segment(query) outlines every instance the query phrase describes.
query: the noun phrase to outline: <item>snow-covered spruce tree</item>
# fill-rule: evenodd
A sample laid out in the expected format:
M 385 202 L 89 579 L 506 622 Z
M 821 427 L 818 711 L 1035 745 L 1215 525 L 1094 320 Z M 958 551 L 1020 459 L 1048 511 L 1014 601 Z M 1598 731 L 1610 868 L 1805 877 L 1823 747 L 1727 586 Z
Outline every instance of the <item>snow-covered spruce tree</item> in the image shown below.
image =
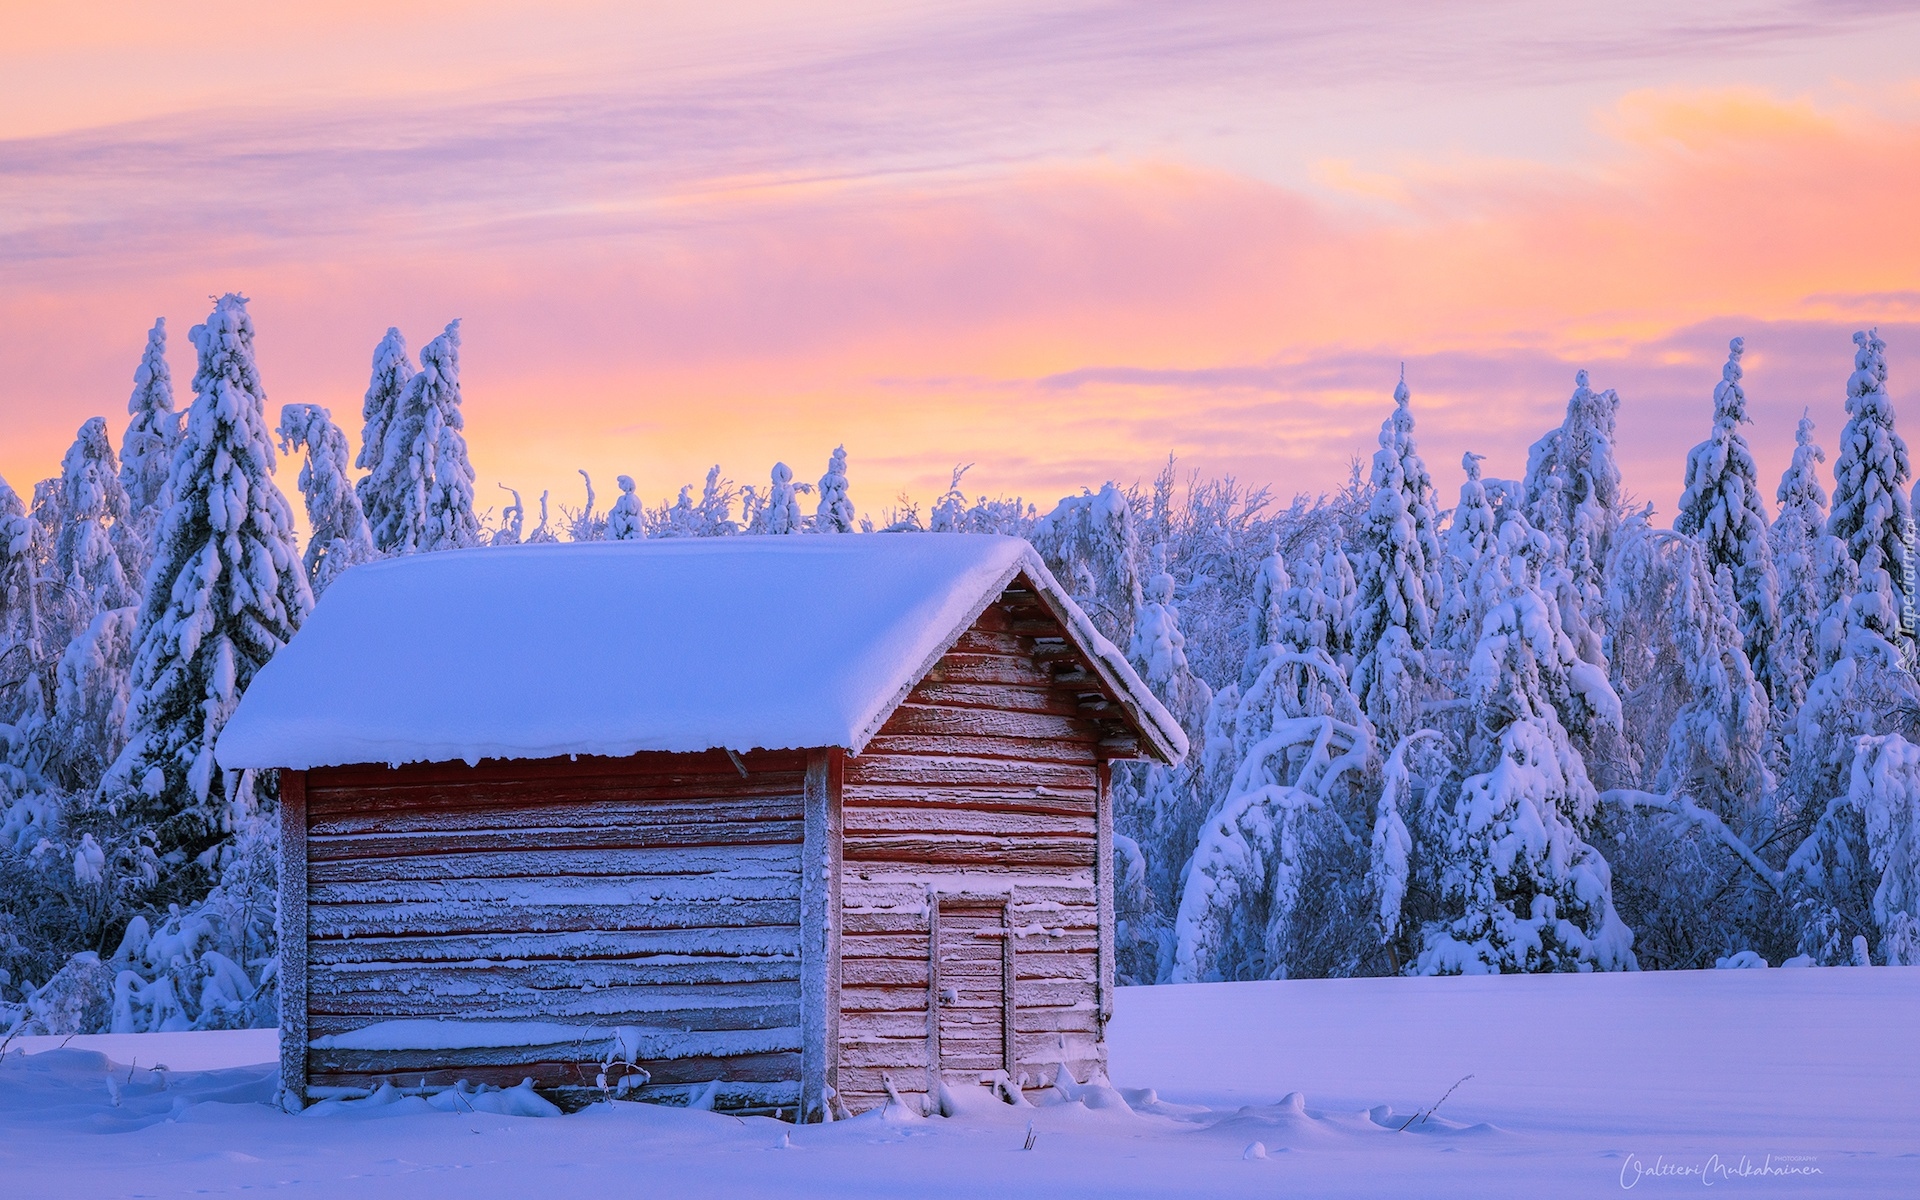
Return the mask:
M 1376 728 L 1391 743 L 1418 724 L 1420 693 L 1426 682 L 1424 652 L 1432 638 L 1440 553 L 1431 498 L 1432 485 L 1414 443 L 1409 391 L 1403 378 L 1394 390 L 1395 411 L 1382 425 L 1370 475 L 1373 489 L 1368 516 L 1352 546 L 1357 587 L 1351 635 L 1356 657 L 1351 683 Z
M 479 544 L 478 524 L 473 507 L 473 468 L 469 465 L 463 431 L 459 366 L 460 322 L 455 320 L 421 351 L 420 370 L 411 377 L 385 435 L 379 466 L 370 487 L 381 499 L 374 534 L 376 545 L 386 553 L 406 554 L 472 546 Z
M 1688 455 L 1684 489 L 1673 528 L 1699 540 L 1709 577 L 1727 571 L 1740 612 L 1740 632 L 1753 673 L 1770 695 L 1775 689 L 1791 692 L 1790 669 L 1774 665 L 1771 648 L 1779 632 L 1779 586 L 1768 532 L 1769 528 L 1752 454 L 1740 426 L 1748 421 L 1742 380 L 1743 337 L 1729 342 L 1729 356 L 1714 392 L 1713 430 L 1708 440 L 1694 447 Z
M 1697 969 L 1744 949 L 1776 959 L 1788 957 L 1797 943 L 1773 882 L 1757 878 L 1742 854 L 1774 837 L 1778 815 L 1766 696 L 1752 676 L 1738 628 L 1739 609 L 1725 582 L 1707 572 L 1704 548 L 1691 536 L 1654 528 L 1643 510 L 1622 523 L 1608 568 L 1613 681 L 1619 694 L 1632 698 L 1625 713 L 1630 760 L 1618 765 L 1606 821 L 1617 908 L 1636 933 L 1636 954 L 1644 966 Z
M 833 451 L 825 474 L 819 482 L 819 499 L 812 527 L 814 532 L 850 532 L 854 531 L 855 513 L 849 498 L 849 484 L 847 472 L 847 456 L 843 444 Z
M 1117 645 L 1131 644 L 1135 616 L 1142 602 L 1139 564 L 1141 547 L 1126 493 L 1109 481 L 1099 491 L 1064 498 L 1034 526 L 1030 539 L 1058 580 L 1066 587 L 1106 637 Z
M 1328 627 L 1328 650 L 1349 680 L 1357 667 L 1358 649 L 1354 640 L 1354 627 L 1358 606 L 1357 581 L 1343 527 L 1336 525 L 1322 560 L 1319 578 L 1319 592 L 1332 619 Z
M 1886 575 L 1897 619 L 1911 600 L 1906 546 L 1913 524 L 1907 489 L 1912 474 L 1906 445 L 1894 428 L 1894 410 L 1886 388 L 1885 344 L 1874 331 L 1855 332 L 1855 369 L 1848 381 L 1847 414 L 1834 467 L 1835 481 L 1827 533 L 1842 540 L 1863 575 L 1863 587 L 1874 586 L 1865 577 L 1877 571 Z M 1895 642 L 1903 648 L 1911 644 L 1912 630 L 1901 627 L 1895 630 Z
M 23 750 L 26 730 L 34 720 L 44 720 L 52 705 L 52 663 L 82 613 L 75 594 L 60 581 L 54 554 L 56 531 L 45 526 L 5 481 L 0 479 L 0 638 L 0 705 L 0 723 L 16 727 L 8 739 L 15 756 Z
M 795 534 L 803 531 L 805 519 L 798 499 L 791 469 L 784 462 L 777 462 L 771 470 L 770 487 L 764 512 L 764 532 L 768 534 Z
M 390 327 L 373 352 L 370 383 L 363 400 L 363 425 L 361 447 L 353 466 L 368 473 L 354 485 L 364 514 L 381 553 L 395 553 L 399 547 L 384 540 L 399 531 L 392 515 L 399 502 L 397 488 L 408 485 L 406 476 L 390 471 L 384 462 L 388 432 L 398 417 L 408 385 L 417 370 L 410 357 L 404 337 L 398 328 Z
M 1785 723 L 1804 702 L 1807 685 L 1819 669 L 1818 638 L 1821 604 L 1816 545 L 1828 522 L 1827 494 L 1819 479 L 1818 465 L 1826 460 L 1824 450 L 1813 441 L 1814 422 L 1804 411 L 1796 429 L 1795 450 L 1776 492 L 1778 511 L 1768 534 L 1781 586 L 1779 631 L 1772 656 L 1778 687 L 1771 701 Z
M 94 789 L 124 747 L 137 616 L 134 606 L 101 609 L 81 632 L 68 643 L 56 669 L 56 690 L 46 770 L 59 787 L 74 793 L 89 793 Z
M 1614 456 L 1615 424 L 1620 400 L 1613 388 L 1599 393 L 1591 388 L 1587 370 L 1579 370 L 1562 425 L 1536 441 L 1530 449 L 1523 489 L 1528 518 L 1535 528 L 1566 541 L 1567 559 L 1581 589 L 1596 598 L 1602 586 L 1601 572 L 1611 548 L 1611 538 L 1621 518 L 1621 476 Z
M 1461 464 L 1465 475 L 1447 532 L 1443 573 L 1444 594 L 1437 620 L 1436 640 L 1460 653 L 1463 660 L 1479 637 L 1476 615 L 1483 609 L 1477 601 L 1481 563 L 1490 556 L 1496 545 L 1498 517 L 1481 475 L 1482 454 L 1464 453 Z
M 193 401 L 168 485 L 173 500 L 163 519 L 138 623 L 128 744 L 108 776 L 124 815 L 149 830 L 170 874 L 169 894 L 191 899 L 214 880 L 218 861 L 213 852 L 236 830 L 235 783 L 214 767 L 214 741 L 255 672 L 290 638 L 312 608 L 312 592 L 297 557 L 291 509 L 271 478 L 274 455 L 253 348 L 253 328 L 244 297 L 228 293 L 190 336 L 199 353 Z
M 1851 883 L 1853 890 L 1845 919 L 1819 930 L 1826 945 L 1812 945 L 1823 962 L 1846 962 L 1836 944 L 1871 934 L 1879 960 L 1888 966 L 1920 966 L 1920 750 L 1896 732 L 1861 738 L 1846 794 L 1833 800 L 1814 835 L 1796 855 L 1798 866 L 1833 896 L 1836 883 Z
M 1767 803 L 1775 783 L 1767 764 L 1768 698 L 1744 652 L 1742 635 L 1734 620 L 1741 608 L 1726 584 L 1730 571 L 1712 571 L 1709 551 L 1701 541 L 1674 539 L 1669 545 L 1673 585 L 1666 607 L 1675 662 L 1684 677 L 1687 697 L 1672 718 L 1655 790 L 1685 797 L 1713 811 L 1744 836 L 1765 835 Z
M 1610 867 L 1586 837 L 1593 827 L 1598 797 L 1564 722 L 1619 724 L 1620 702 L 1601 673 L 1578 657 L 1558 622 L 1557 608 L 1539 589 L 1539 564 L 1547 554 L 1547 539 L 1516 518 L 1502 529 L 1499 551 L 1508 583 L 1507 597 L 1487 615 L 1473 656 L 1471 680 L 1476 728 L 1471 758 L 1477 772 L 1462 782 L 1449 810 L 1437 814 L 1437 868 L 1443 913 L 1426 927 L 1416 970 L 1429 974 L 1486 973 L 1633 968 L 1632 933 L 1614 912 Z
M 56 544 L 56 569 L 61 579 L 83 604 L 82 620 L 89 621 L 99 611 L 133 605 L 138 591 L 129 576 L 137 578 L 145 546 L 136 540 L 117 547 L 116 529 L 129 519 L 129 501 L 119 479 L 120 470 L 103 418 L 88 418 L 63 459 L 60 487 L 62 520 Z M 133 562 L 123 561 L 122 550 Z
M 612 541 L 640 540 L 645 537 L 643 509 L 635 493 L 635 483 L 630 476 L 621 475 L 617 477 L 617 485 L 621 493 L 620 497 L 609 511 L 605 525 L 605 539 Z M 517 507 L 518 499 L 517 493 L 514 499 Z
M 150 534 L 165 503 L 164 490 L 171 467 L 172 456 L 180 438 L 180 414 L 175 411 L 170 369 L 166 357 L 166 319 L 158 318 L 148 335 L 146 347 L 134 376 L 134 388 L 127 407 L 131 418 L 121 442 L 121 485 L 126 493 L 132 519 Z
M 1862 811 L 1844 801 L 1858 777 L 1860 753 L 1892 723 L 1920 707 L 1920 690 L 1900 651 L 1892 590 L 1885 572 L 1860 570 L 1840 539 L 1826 536 L 1817 545 L 1825 607 L 1819 635 L 1822 670 L 1810 683 L 1794 728 L 1793 753 L 1786 784 L 1789 829 L 1807 835 L 1794 851 L 1787 875 L 1799 920 L 1800 950 L 1823 964 L 1852 960 L 1854 938 L 1872 934 L 1875 883 Z
M 298 478 L 311 530 L 303 562 L 314 596 L 320 595 L 333 580 L 350 567 L 378 557 L 360 500 L 348 478 L 348 445 L 344 432 L 332 422 L 328 409 L 310 404 L 283 405 L 276 432 L 283 454 L 306 453 Z

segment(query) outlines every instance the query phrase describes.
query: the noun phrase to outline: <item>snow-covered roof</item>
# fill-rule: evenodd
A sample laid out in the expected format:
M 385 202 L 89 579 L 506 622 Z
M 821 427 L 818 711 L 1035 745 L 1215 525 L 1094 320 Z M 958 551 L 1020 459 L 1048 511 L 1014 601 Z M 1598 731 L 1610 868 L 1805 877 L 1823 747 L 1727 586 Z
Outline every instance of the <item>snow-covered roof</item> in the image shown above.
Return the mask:
M 930 667 L 1018 575 L 1028 578 L 1136 727 L 1147 752 L 1176 762 L 1187 750 L 1183 732 L 1110 642 L 1101 636 L 1022 539 L 989 535 L 879 534 L 692 539 L 507 547 L 413 555 L 355 567 L 333 582 L 301 631 L 257 674 L 217 743 L 217 760 L 229 769 L 625 754 L 640 752 L 842 747 L 857 754 Z

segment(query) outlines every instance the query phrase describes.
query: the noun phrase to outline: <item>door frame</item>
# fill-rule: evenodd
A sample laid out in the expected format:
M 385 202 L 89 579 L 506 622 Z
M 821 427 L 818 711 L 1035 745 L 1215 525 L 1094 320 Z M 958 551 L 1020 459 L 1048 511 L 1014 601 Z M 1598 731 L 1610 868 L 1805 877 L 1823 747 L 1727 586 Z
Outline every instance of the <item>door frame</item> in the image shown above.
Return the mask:
M 1016 1054 L 1015 1029 L 1015 937 L 1012 925 L 1012 895 L 943 894 L 929 887 L 927 901 L 929 949 L 927 1013 L 928 1089 L 934 1105 L 939 1104 L 939 1089 L 943 1082 L 941 1063 L 940 1012 L 942 985 L 940 967 L 941 908 L 998 910 L 1002 930 L 1001 969 L 1002 999 L 1001 1026 L 1001 1068 L 1012 1080 Z

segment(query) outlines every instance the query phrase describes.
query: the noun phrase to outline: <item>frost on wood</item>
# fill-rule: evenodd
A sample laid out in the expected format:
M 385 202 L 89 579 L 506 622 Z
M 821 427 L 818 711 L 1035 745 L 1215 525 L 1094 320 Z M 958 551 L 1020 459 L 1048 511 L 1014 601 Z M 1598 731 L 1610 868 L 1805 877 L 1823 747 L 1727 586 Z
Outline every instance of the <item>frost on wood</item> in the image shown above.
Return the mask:
M 214 742 L 255 674 L 295 632 L 312 607 L 312 594 L 295 552 L 292 512 L 271 478 L 274 452 L 253 352 L 253 328 L 242 297 L 231 294 L 220 298 L 207 322 L 191 331 L 199 356 L 193 403 L 169 484 L 172 502 L 163 518 L 139 620 L 128 743 L 109 775 L 122 797 L 122 812 L 153 829 L 163 853 L 194 858 L 223 841 L 234 829 L 228 787 L 213 763 Z
M 315 405 L 298 404 L 283 406 L 276 431 L 283 454 L 305 453 L 297 483 L 305 500 L 310 532 L 303 562 L 313 591 L 317 597 L 333 579 L 352 566 L 372 560 L 377 555 L 360 501 L 347 476 L 347 441 L 343 432 L 332 422 L 329 410 Z

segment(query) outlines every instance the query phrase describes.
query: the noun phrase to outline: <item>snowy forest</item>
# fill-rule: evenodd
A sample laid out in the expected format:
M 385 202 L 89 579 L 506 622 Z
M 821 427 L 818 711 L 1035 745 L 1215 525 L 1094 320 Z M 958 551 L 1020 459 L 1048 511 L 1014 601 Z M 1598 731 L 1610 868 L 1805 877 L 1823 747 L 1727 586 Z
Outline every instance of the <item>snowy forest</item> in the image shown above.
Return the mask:
M 1497 479 L 1468 453 L 1455 495 L 1444 496 L 1418 450 L 1409 382 L 1383 380 L 1379 441 L 1336 494 L 1285 500 L 1232 479 L 1180 478 L 1172 461 L 1151 483 L 1092 487 L 1043 511 L 1019 499 L 967 496 L 959 469 L 945 495 L 857 516 L 844 448 L 834 450 L 816 484 L 775 463 L 763 486 L 709 474 L 653 505 L 627 475 L 603 512 L 588 478 L 579 507 L 477 497 L 463 432 L 458 321 L 413 354 L 396 328 L 374 350 L 356 452 L 332 411 L 295 403 L 270 416 L 244 297 L 226 295 L 191 333 L 191 396 L 177 406 L 164 319 L 150 331 L 118 441 L 104 416 L 85 421 L 54 475 L 21 492 L 0 481 L 0 1035 L 266 1026 L 275 1023 L 275 781 L 216 767 L 211 748 L 248 683 L 342 572 L 379 557 L 523 543 L 744 535 L 881 536 L 906 530 L 1024 536 L 1186 728 L 1193 752 L 1178 767 L 1126 766 L 1114 777 L 1120 974 L 1126 984 L 1297 977 L 1920 963 L 1920 684 L 1915 674 L 1913 475 L 1887 390 L 1886 345 L 1870 330 L 1835 348 L 1835 398 L 1798 422 L 1791 464 L 1768 498 L 1751 453 L 1738 337 L 1718 378 L 1700 380 L 1700 432 L 1671 523 L 1625 495 L 1613 451 L 1621 398 L 1578 373 L 1561 422 Z M 271 476 L 277 454 L 296 459 L 309 536 Z

